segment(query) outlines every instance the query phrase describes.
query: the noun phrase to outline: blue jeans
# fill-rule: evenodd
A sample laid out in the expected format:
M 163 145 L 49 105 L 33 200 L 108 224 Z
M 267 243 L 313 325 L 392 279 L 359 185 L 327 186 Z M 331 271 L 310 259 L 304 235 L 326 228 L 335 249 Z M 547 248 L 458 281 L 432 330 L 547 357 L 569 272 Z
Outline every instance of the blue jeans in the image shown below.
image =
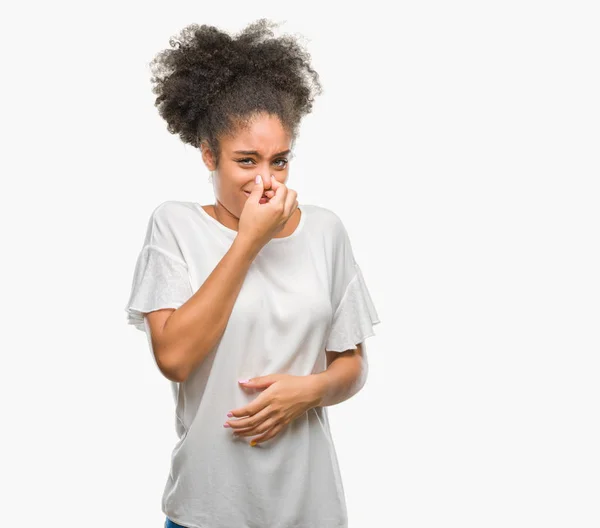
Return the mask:
M 164 528 L 187 528 L 183 526 L 178 524 L 177 524 L 171 520 L 167 517 L 166 518 Z

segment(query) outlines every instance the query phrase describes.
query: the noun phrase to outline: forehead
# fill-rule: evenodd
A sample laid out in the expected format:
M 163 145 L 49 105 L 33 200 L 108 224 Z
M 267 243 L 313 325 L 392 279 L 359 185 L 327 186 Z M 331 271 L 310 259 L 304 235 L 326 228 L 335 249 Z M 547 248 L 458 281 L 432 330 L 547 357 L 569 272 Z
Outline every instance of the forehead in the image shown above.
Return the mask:
M 266 153 L 277 152 L 288 149 L 290 145 L 291 138 L 290 134 L 286 131 L 278 117 L 269 115 L 261 114 L 243 126 L 239 127 L 233 135 L 222 138 L 222 147 L 230 151 L 241 150 L 253 150 Z

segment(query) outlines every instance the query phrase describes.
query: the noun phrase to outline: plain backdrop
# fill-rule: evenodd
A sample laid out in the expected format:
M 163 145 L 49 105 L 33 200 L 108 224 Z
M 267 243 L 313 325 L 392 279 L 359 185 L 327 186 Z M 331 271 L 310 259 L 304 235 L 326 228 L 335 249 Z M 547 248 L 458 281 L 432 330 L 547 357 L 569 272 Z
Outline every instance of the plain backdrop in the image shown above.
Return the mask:
M 0 31 L 2 62 L 2 420 L 2 526 L 162 527 L 161 498 L 175 441 L 174 406 L 168 381 L 157 370 L 143 334 L 127 324 L 125 310 L 135 263 L 151 211 L 164 200 L 214 201 L 200 153 L 167 131 L 151 92 L 149 62 L 186 24 L 207 23 L 235 33 L 262 16 L 282 23 L 276 34 L 300 34 L 325 89 L 302 124 L 288 184 L 298 192 L 298 202 L 328 207 L 342 218 L 382 322 L 367 342 L 370 376 L 361 393 L 329 410 L 346 493 L 351 528 L 396 527 L 413 528 L 600 527 L 599 330 L 600 123 L 599 20 L 596 2 L 495 2 L 191 2 L 34 2 L 3 7 Z

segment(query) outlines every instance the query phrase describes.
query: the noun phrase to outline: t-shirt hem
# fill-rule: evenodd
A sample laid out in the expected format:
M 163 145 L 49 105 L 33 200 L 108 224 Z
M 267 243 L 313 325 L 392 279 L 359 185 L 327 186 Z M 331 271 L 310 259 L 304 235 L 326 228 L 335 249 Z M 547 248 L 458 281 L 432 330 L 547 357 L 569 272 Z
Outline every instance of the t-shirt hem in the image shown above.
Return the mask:
M 331 525 L 326 521 L 318 521 L 307 523 L 303 523 L 291 525 L 285 525 L 285 528 L 348 528 L 348 519 L 340 521 L 336 519 Z M 168 514 L 163 510 L 163 514 L 173 522 L 187 528 L 231 528 L 230 526 L 224 527 L 217 526 L 213 523 L 204 524 L 200 525 L 196 524 L 191 524 L 179 518 L 177 518 Z M 258 528 L 258 525 L 252 524 L 251 525 L 246 524 L 235 528 Z M 283 524 L 278 528 L 283 528 Z M 270 528 L 261 526 L 260 528 Z

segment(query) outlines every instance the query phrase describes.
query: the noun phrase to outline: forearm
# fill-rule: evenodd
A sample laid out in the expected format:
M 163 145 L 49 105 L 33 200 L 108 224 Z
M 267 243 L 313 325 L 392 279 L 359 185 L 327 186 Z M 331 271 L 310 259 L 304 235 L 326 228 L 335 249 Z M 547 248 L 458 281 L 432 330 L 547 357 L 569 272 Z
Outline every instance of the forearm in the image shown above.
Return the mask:
M 318 406 L 329 406 L 337 404 L 348 399 L 356 394 L 365 384 L 368 372 L 368 367 L 366 359 L 361 355 L 357 349 L 341 353 L 331 362 L 326 370 L 319 373 L 311 375 L 314 382 L 313 386 L 316 393 L 316 398 L 319 402 Z
M 172 313 L 165 324 L 161 340 L 162 346 L 169 352 L 165 353 L 172 370 L 179 372 L 179 377 L 184 380 L 207 356 L 222 336 L 250 266 L 258 252 L 257 248 L 237 237 L 227 252 L 201 286 L 190 299 Z

